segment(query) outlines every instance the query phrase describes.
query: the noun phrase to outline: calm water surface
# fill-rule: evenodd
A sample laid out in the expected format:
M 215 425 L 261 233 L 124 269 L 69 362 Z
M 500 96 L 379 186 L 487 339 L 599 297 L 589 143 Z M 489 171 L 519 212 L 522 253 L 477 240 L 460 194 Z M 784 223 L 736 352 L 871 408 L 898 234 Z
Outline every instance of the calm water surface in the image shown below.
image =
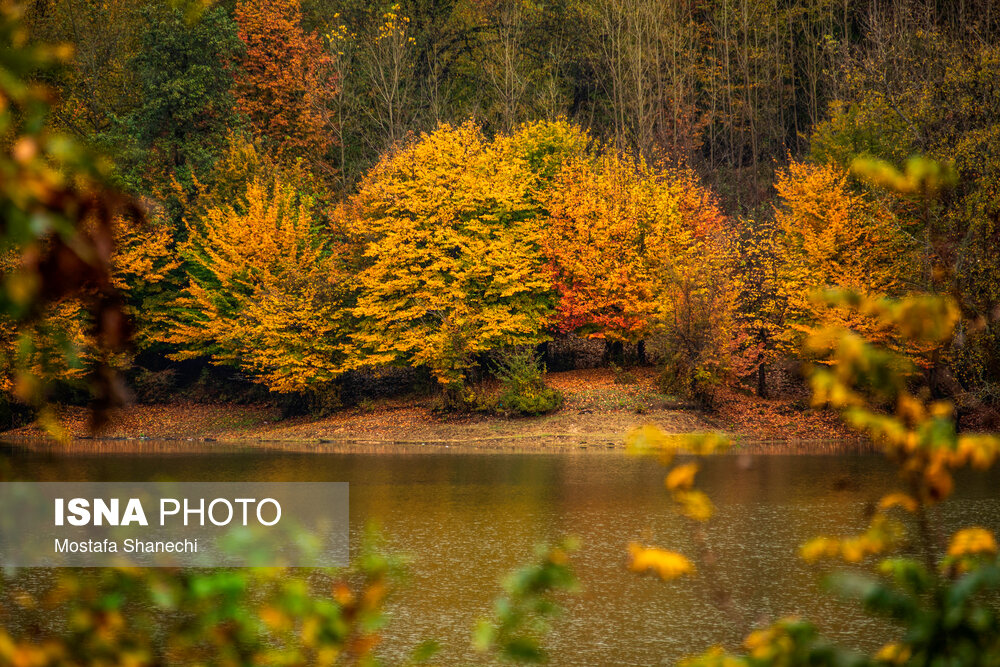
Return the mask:
M 663 471 L 654 461 L 633 459 L 618 451 L 507 453 L 428 449 L 398 451 L 294 452 L 263 448 L 190 451 L 191 443 L 175 445 L 94 445 L 95 453 L 40 451 L 0 443 L 0 468 L 7 479 L 79 481 L 139 481 L 168 478 L 183 481 L 346 481 L 350 483 L 352 546 L 357 547 L 367 522 L 378 521 L 393 547 L 412 558 L 408 587 L 392 601 L 384 654 L 391 660 L 426 638 L 437 637 L 445 648 L 439 658 L 444 665 L 479 662 L 469 645 L 470 629 L 478 618 L 489 614 L 503 574 L 531 557 L 534 544 L 574 534 L 583 544 L 574 562 L 584 591 L 567 599 L 568 614 L 558 622 L 549 642 L 555 665 L 670 665 L 683 656 L 721 642 L 733 646 L 752 624 L 792 613 L 810 617 L 832 638 L 861 649 L 884 644 L 893 629 L 859 615 L 854 605 L 820 592 L 814 571 L 795 559 L 796 546 L 816 534 L 847 534 L 864 528 L 872 502 L 895 482 L 893 469 L 877 455 L 724 455 L 706 460 L 698 483 L 714 500 L 719 511 L 706 537 L 721 563 L 717 584 L 730 590 L 737 604 L 733 616 L 725 616 L 706 600 L 705 580 L 666 584 L 625 571 L 625 547 L 632 539 L 693 553 L 687 525 L 672 514 L 663 484 Z M 968 522 L 1000 530 L 1000 471 L 962 476 L 956 497 L 936 514 L 942 530 Z

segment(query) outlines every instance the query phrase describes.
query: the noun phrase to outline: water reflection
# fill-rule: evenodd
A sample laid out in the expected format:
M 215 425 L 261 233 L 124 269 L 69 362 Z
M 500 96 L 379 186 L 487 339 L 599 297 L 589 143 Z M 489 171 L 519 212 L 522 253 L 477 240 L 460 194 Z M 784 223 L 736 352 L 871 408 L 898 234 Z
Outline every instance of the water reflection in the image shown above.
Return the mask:
M 535 543 L 573 533 L 583 542 L 576 564 L 585 592 L 568 600 L 569 613 L 552 637 L 554 665 L 671 664 L 679 657 L 719 642 L 734 643 L 750 624 L 791 612 L 814 618 L 830 636 L 860 648 L 881 645 L 891 630 L 858 614 L 853 605 L 819 594 L 814 571 L 794 559 L 796 546 L 817 533 L 842 534 L 858 530 L 866 524 L 866 507 L 895 481 L 891 467 L 878 457 L 852 454 L 809 456 L 739 454 L 712 458 L 704 466 L 699 483 L 716 501 L 719 512 L 707 538 L 723 564 L 719 583 L 734 592 L 738 624 L 707 602 L 699 585 L 662 583 L 625 572 L 625 544 L 634 538 L 691 551 L 686 527 L 668 508 L 662 470 L 652 461 L 633 459 L 616 450 L 506 453 L 419 448 L 356 452 L 328 445 L 320 456 L 312 445 L 296 450 L 268 447 L 233 449 L 210 445 L 147 443 L 91 443 L 95 448 L 29 450 L 15 445 L 0 446 L 0 460 L 8 478 L 44 480 L 136 481 L 169 478 L 185 481 L 350 481 L 352 534 L 357 541 L 366 522 L 377 518 L 393 545 L 413 557 L 410 585 L 391 605 L 393 620 L 387 633 L 387 652 L 401 651 L 428 637 L 438 637 L 446 647 L 440 661 L 450 664 L 477 662 L 469 647 L 469 630 L 477 617 L 488 614 L 501 575 L 527 558 Z M 994 472 L 961 477 L 957 496 L 939 514 L 946 527 L 971 522 L 1000 529 L 1000 505 Z

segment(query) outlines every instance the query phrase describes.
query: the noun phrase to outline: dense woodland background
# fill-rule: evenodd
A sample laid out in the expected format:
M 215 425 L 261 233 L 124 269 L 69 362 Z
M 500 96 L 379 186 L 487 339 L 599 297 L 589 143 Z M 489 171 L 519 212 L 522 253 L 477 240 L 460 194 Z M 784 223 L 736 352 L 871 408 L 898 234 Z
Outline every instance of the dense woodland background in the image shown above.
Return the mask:
M 841 323 L 907 352 L 928 392 L 955 397 L 961 413 L 987 414 L 1000 397 L 1000 7 L 992 0 L 578 0 L 532 1 L 426 0 L 388 4 L 310 0 L 169 3 L 132 0 L 34 0 L 22 16 L 31 42 L 73 44 L 70 64 L 36 75 L 57 92 L 46 122 L 111 157 L 113 184 L 144 203 L 146 223 L 117 222 L 114 279 L 135 325 L 134 348 L 109 359 L 92 344 L 93 316 L 74 299 L 61 300 L 32 322 L 3 324 L 5 391 L 19 397 L 18 372 L 46 378 L 41 395 L 75 401 L 97 361 L 122 368 L 142 400 L 162 400 L 199 387 L 215 398 L 247 399 L 246 382 L 274 391 L 298 409 L 326 410 L 353 398 L 346 389 L 393 366 L 415 369 L 407 382 L 438 386 L 448 407 L 478 405 L 472 382 L 489 373 L 516 372 L 525 348 L 545 353 L 546 340 L 587 337 L 607 341 L 606 363 L 658 363 L 666 389 L 712 404 L 728 386 L 769 393 L 768 369 L 810 358 L 800 347 L 803 333 L 816 323 Z M 918 349 L 880 331 L 876 322 L 812 300 L 810 294 L 831 286 L 870 295 L 951 294 L 962 309 L 956 336 L 944 348 Z M 12 267 L 22 254 L 9 248 L 2 260 Z

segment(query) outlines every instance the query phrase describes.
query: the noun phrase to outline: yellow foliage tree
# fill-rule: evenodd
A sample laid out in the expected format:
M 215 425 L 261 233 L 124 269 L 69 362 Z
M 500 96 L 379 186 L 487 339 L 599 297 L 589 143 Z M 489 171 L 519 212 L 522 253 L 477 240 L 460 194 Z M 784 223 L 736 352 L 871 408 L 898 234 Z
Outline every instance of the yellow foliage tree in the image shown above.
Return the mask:
M 542 342 L 554 298 L 541 266 L 535 220 L 538 210 L 527 198 L 529 179 L 526 163 L 508 150 L 506 137 L 488 143 L 474 123 L 455 127 L 443 125 L 407 148 L 386 156 L 362 181 L 359 192 L 346 209 L 355 239 L 365 247 L 363 267 L 358 277 L 361 289 L 355 314 L 362 323 L 356 339 L 366 364 L 405 363 L 427 366 L 445 389 L 448 399 L 460 399 L 467 373 L 476 355 L 500 348 Z
M 864 332 L 872 340 L 887 342 L 884 332 L 871 318 L 852 310 L 826 306 L 811 299 L 811 293 L 819 289 L 842 288 L 873 296 L 899 296 L 911 286 L 913 267 L 919 266 L 915 253 L 915 244 L 889 209 L 867 195 L 858 193 L 850 184 L 848 171 L 834 165 L 820 165 L 794 161 L 776 178 L 775 187 L 782 201 L 776 212 L 776 221 L 782 237 L 782 269 L 781 284 L 786 293 L 788 307 L 786 317 L 789 325 L 781 336 L 785 349 L 791 351 L 798 349 L 803 331 L 817 323 L 846 326 Z
M 504 143 L 505 149 L 512 159 L 523 160 L 531 176 L 531 183 L 528 190 L 530 199 L 543 207 L 549 199 L 553 188 L 564 166 L 580 160 L 592 162 L 594 155 L 593 149 L 594 143 L 588 132 L 573 122 L 561 118 L 556 120 L 544 120 L 525 123 L 518 127 Z
M 189 238 L 183 250 L 189 266 L 189 283 L 182 296 L 174 301 L 169 328 L 160 341 L 180 347 L 171 358 L 182 359 L 210 355 L 214 363 L 232 365 L 250 372 L 274 392 L 325 392 L 345 367 L 345 358 L 350 352 L 347 340 L 352 282 L 338 261 L 340 246 L 317 231 L 311 209 L 314 203 L 277 177 L 272 181 L 259 177 L 247 184 L 245 206 L 215 205 L 187 224 Z
M 139 348 L 146 348 L 155 342 L 158 331 L 162 331 L 162 318 L 151 314 L 161 313 L 175 294 L 176 284 L 173 280 L 181 265 L 172 229 L 157 216 L 153 216 L 147 224 L 139 226 L 121 219 L 114 222 L 114 248 L 112 254 L 112 284 L 126 297 L 126 311 L 134 324 L 133 344 Z

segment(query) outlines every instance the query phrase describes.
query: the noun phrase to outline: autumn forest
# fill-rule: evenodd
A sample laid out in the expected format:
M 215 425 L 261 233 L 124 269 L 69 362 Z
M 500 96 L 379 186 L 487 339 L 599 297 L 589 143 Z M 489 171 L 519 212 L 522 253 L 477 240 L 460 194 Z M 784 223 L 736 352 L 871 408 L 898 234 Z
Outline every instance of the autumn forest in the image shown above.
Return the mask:
M 540 414 L 558 407 L 560 396 L 544 383 L 554 344 L 572 339 L 604 344 L 603 365 L 654 367 L 663 391 L 711 410 L 735 391 L 770 396 L 775 368 L 795 368 L 814 357 L 802 340 L 818 325 L 842 324 L 912 359 L 931 395 L 953 399 L 960 415 L 988 421 L 1000 398 L 1000 6 L 992 0 L 552 0 L 408 0 L 397 4 L 314 0 L 31 0 L 18 18 L 20 44 L 61 45 L 30 79 L 46 91 L 27 103 L 46 130 L 87 151 L 109 185 L 138 204 L 108 216 L 110 282 L 121 304 L 95 309 L 86 295 L 47 300 L 35 316 L 0 319 L 0 385 L 12 424 L 48 403 L 85 403 L 97 382 L 104 400 L 118 390 L 105 371 L 116 370 L 138 400 L 161 401 L 205 381 L 221 396 L 281 401 L 291 413 L 327 413 L 359 399 L 348 388 L 389 368 L 409 368 L 405 389 L 434 393 L 442 410 Z M 871 313 L 820 295 L 831 288 L 864 298 L 949 295 L 959 311 L 954 337 L 931 350 L 895 336 Z M 16 239 L 1 249 L 5 276 L 31 257 L 31 243 Z M 104 346 L 109 312 L 120 312 L 131 332 L 128 346 Z M 34 160 L 34 144 L 15 143 L 4 129 L 14 162 Z M 478 383 L 499 377 L 506 393 L 486 399 Z M 12 304 L 24 285 L 7 280 Z
M 0 666 L 498 664 L 866 667 L 1000 665 L 1000 176 L 1000 2 L 993 0 L 163 0 L 0 0 Z M 160 527 L 118 516 L 159 496 Z M 137 561 L 110 545 L 138 536 L 151 548 Z M 184 497 L 183 525 L 163 523 L 165 503 Z M 259 518 L 263 503 L 275 503 L 273 521 Z M 244 507 L 238 526 L 229 497 Z

